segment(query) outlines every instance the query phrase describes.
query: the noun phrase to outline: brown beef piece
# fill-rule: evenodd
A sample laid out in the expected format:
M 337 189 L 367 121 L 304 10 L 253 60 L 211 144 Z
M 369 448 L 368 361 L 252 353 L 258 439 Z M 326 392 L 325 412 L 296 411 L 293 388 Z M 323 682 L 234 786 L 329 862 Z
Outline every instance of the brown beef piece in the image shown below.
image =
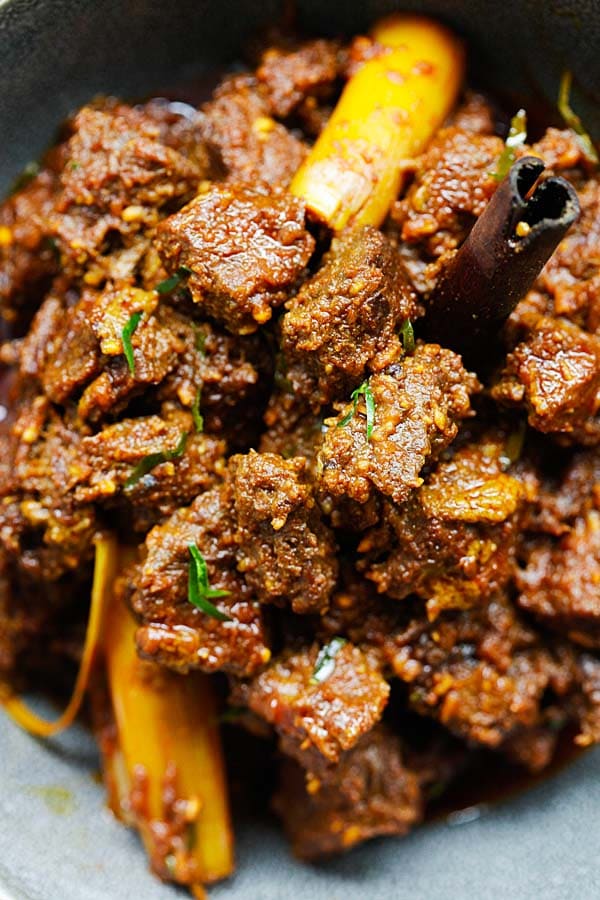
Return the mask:
M 356 647 L 346 642 L 335 654 L 333 670 L 320 682 L 313 681 L 319 648 L 317 644 L 297 652 L 287 650 L 249 683 L 239 688 L 240 697 L 248 707 L 274 727 L 280 736 L 284 752 L 295 757 L 306 769 L 319 775 L 331 764 L 337 763 L 345 752 L 354 747 L 361 737 L 372 729 L 381 717 L 389 695 L 389 686 L 374 663 Z
M 499 402 L 513 406 L 523 406 L 527 409 L 529 425 L 544 433 L 553 434 L 566 443 L 596 444 L 600 438 L 600 429 L 596 416 L 599 404 L 600 374 L 600 340 L 567 321 L 532 314 L 521 322 L 521 328 L 527 328 L 525 337 L 508 356 L 500 379 L 492 390 L 493 397 Z
M 562 471 L 548 474 L 541 478 L 537 499 L 534 505 L 528 509 L 524 527 L 529 531 L 559 537 L 569 532 L 576 519 L 597 508 L 600 503 L 600 453 L 594 448 L 577 452 L 570 457 L 567 465 L 562 467 Z
M 255 76 L 263 89 L 273 115 L 280 118 L 286 118 L 295 111 L 309 98 L 313 100 L 322 99 L 331 94 L 333 86 L 338 76 L 339 60 L 339 47 L 335 42 L 320 39 L 304 42 L 294 49 L 275 46 L 269 47 L 263 55 Z
M 287 187 L 306 155 L 308 147 L 284 127 L 271 118 L 268 97 L 261 95 L 255 78 L 250 75 L 239 75 L 227 79 L 217 88 L 211 101 L 204 106 L 204 136 L 209 146 L 224 167 L 228 180 L 254 185 L 258 180 L 277 187 Z
M 402 240 L 411 243 L 421 243 L 429 257 L 438 257 L 461 244 L 478 216 L 482 213 L 498 184 L 493 175 L 505 143 L 498 137 L 465 131 L 457 127 L 448 127 L 439 131 L 424 154 L 418 158 L 415 178 L 405 198 L 397 203 L 393 213 L 394 219 L 400 224 Z
M 14 322 L 23 308 L 31 305 L 33 310 L 46 290 L 57 267 L 56 254 L 47 238 L 49 232 L 46 220 L 54 204 L 56 192 L 56 176 L 51 171 L 42 171 L 37 177 L 4 201 L 0 207 L 0 314 L 6 321 Z
M 63 255 L 63 264 L 76 275 L 87 262 L 94 261 L 107 251 L 106 243 L 111 232 L 119 234 L 122 242 L 130 243 L 133 235 L 156 224 L 162 209 L 177 207 L 193 196 L 199 182 L 207 174 L 198 165 L 162 142 L 160 126 L 141 110 L 121 104 L 104 109 L 85 107 L 77 114 L 72 124 L 73 134 L 66 147 L 66 162 L 61 176 L 62 191 L 51 223 Z
M 400 739 L 383 726 L 378 726 L 362 738 L 353 749 L 343 754 L 339 763 L 322 782 L 312 778 L 307 784 L 303 769 L 290 759 L 283 764 L 280 787 L 274 799 L 274 808 L 282 818 L 295 855 L 302 859 L 310 860 L 347 850 L 361 842 L 379 835 L 403 835 L 423 817 L 423 799 L 418 776 L 405 765 Z
M 531 146 L 531 154 L 541 157 L 549 170 L 559 174 L 566 172 L 568 176 L 572 170 L 586 164 L 585 153 L 576 133 L 571 129 L 559 129 L 551 127 L 547 129 L 540 140 Z
M 593 178 L 584 183 L 578 193 L 581 210 L 580 218 L 569 230 L 546 265 L 537 281 L 538 289 L 551 298 L 554 315 L 566 317 L 594 334 L 600 329 L 600 258 L 598 254 L 600 243 L 600 180 Z
M 44 396 L 28 396 L 25 392 L 16 404 L 17 412 L 10 436 L 0 443 L 4 462 L 0 490 L 0 544 L 16 566 L 33 577 L 45 581 L 55 581 L 65 573 L 80 569 L 93 553 L 93 538 L 97 527 L 95 511 L 89 503 L 76 503 L 71 491 L 81 455 L 81 438 L 77 430 L 59 417 Z
M 192 271 L 187 282 L 194 301 L 202 306 L 203 312 L 224 323 L 235 334 L 248 334 L 271 318 L 272 308 L 281 305 L 306 266 L 314 248 L 314 240 L 304 228 L 304 209 L 301 201 L 280 191 L 269 191 L 263 187 L 229 184 L 212 186 L 183 209 L 160 225 L 157 231 L 157 246 L 167 270 L 174 271 L 183 265 Z
M 491 105 L 489 100 L 484 95 L 471 91 L 467 91 L 464 100 L 452 116 L 451 125 L 464 132 L 469 132 L 481 135 L 493 135 L 496 127 L 494 108 Z
M 132 607 L 143 623 L 137 633 L 138 650 L 142 656 L 181 672 L 197 669 L 208 672 L 223 670 L 241 677 L 251 676 L 269 660 L 270 656 L 261 610 L 250 589 L 236 569 L 236 546 L 234 524 L 231 519 L 228 487 L 219 486 L 198 496 L 189 508 L 177 510 L 165 523 L 152 529 L 146 539 L 144 560 L 129 575 Z M 188 601 L 189 544 L 196 544 L 206 562 L 211 588 L 229 591 L 228 596 L 212 601 L 231 621 L 222 622 L 198 609 Z
M 307 464 L 307 473 L 310 480 L 314 481 L 316 474 L 316 456 L 324 428 L 322 418 L 310 412 L 305 412 L 297 417 L 293 416 L 292 421 L 288 422 L 284 405 L 289 401 L 290 405 L 295 405 L 296 399 L 293 394 L 284 394 L 274 392 L 265 415 L 267 430 L 262 433 L 259 445 L 259 452 L 281 455 L 286 460 L 295 457 L 304 457 Z
M 587 646 L 600 647 L 600 512 L 593 510 L 576 519 L 571 529 L 557 541 L 545 540 L 533 549 L 524 570 L 518 573 L 517 583 L 521 592 L 518 598 L 519 606 L 562 633 L 568 633 L 570 639 Z
M 452 441 L 457 434 L 459 421 L 470 415 L 470 394 L 478 389 L 477 379 L 463 368 L 459 356 L 434 344 L 420 344 L 412 357 L 408 356 L 370 378 L 369 383 L 375 406 L 375 420 L 371 439 L 367 441 L 364 397 L 353 414 L 352 404 L 348 404 L 335 419 L 331 420 L 320 451 L 321 491 L 334 497 L 347 497 L 363 505 L 371 498 L 375 489 L 400 504 L 423 482 L 420 473 L 425 463 L 436 458 Z M 351 421 L 342 426 L 345 417 L 352 413 Z
M 360 566 L 381 592 L 399 600 L 417 592 L 426 601 L 428 616 L 432 621 L 444 608 L 468 608 L 481 602 L 506 584 L 513 576 L 522 502 L 527 498 L 528 486 L 506 471 L 508 461 L 503 441 L 491 435 L 473 444 L 464 445 L 449 459 L 442 461 L 423 486 L 417 490 L 400 507 L 385 503 L 382 524 L 365 535 L 358 548 L 367 556 Z
M 332 533 L 323 523 L 310 486 L 305 479 L 306 460 L 301 457 L 285 460 L 277 454 L 251 452 L 244 456 L 235 456 L 230 460 L 229 469 L 232 481 L 238 545 L 238 569 L 243 572 L 247 582 L 255 591 L 261 602 L 290 605 L 293 611 L 300 614 L 323 612 L 326 608 L 337 577 L 336 549 Z
M 282 321 L 282 348 L 287 365 L 287 375 L 294 391 L 310 400 L 315 411 L 320 406 L 345 397 L 362 381 L 367 371 L 379 372 L 400 355 L 401 347 L 397 332 L 403 320 L 414 318 L 419 312 L 414 293 L 409 286 L 397 256 L 389 242 L 377 229 L 367 226 L 347 231 L 333 241 L 331 249 L 318 271 L 287 304 L 288 311 Z
M 111 507 L 122 506 L 132 518 L 134 530 L 145 531 L 163 517 L 170 515 L 181 506 L 212 486 L 224 472 L 224 442 L 204 434 L 195 434 L 190 414 L 177 411 L 168 418 L 153 416 L 122 420 L 106 427 L 96 434 L 83 438 L 78 459 L 74 495 L 78 503 L 99 503 Z M 184 451 L 180 457 L 158 464 L 131 486 L 126 486 L 127 481 L 144 458 L 152 454 L 176 450 L 184 434 L 188 435 Z

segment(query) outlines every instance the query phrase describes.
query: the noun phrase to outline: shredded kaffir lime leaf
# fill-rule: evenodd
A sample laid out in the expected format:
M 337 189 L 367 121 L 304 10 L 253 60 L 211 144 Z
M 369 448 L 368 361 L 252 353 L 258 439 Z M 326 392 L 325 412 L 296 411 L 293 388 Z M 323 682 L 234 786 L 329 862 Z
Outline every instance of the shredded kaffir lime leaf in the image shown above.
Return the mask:
M 527 117 L 524 109 L 520 109 L 511 120 L 509 132 L 505 142 L 505 146 L 499 158 L 497 168 L 493 175 L 496 180 L 500 181 L 507 175 L 516 158 L 515 149 L 521 146 L 525 143 L 527 136 Z
M 368 442 L 371 438 L 375 420 L 375 401 L 369 383 L 368 379 L 351 393 L 351 400 L 353 404 L 352 409 L 337 423 L 337 427 L 346 427 L 356 413 L 360 397 L 364 395 L 366 414 L 366 437 Z
M 177 446 L 172 450 L 159 451 L 146 455 L 136 466 L 124 485 L 126 490 L 131 488 L 142 478 L 158 465 L 181 457 L 184 453 L 188 438 L 188 432 L 182 432 Z
M 233 621 L 228 616 L 211 603 L 209 599 L 214 599 L 229 596 L 230 592 L 226 590 L 214 589 L 210 587 L 206 562 L 196 544 L 191 543 L 187 545 L 190 555 L 190 561 L 188 581 L 188 599 L 190 603 L 208 615 L 220 621 Z
M 22 189 L 34 179 L 38 176 L 41 170 L 38 162 L 34 161 L 30 161 L 22 170 L 16 178 L 11 189 L 11 193 L 14 193 Z
M 203 357 L 206 356 L 206 332 L 201 328 L 196 325 L 193 325 L 195 336 L 195 348 Z
M 201 392 L 201 387 L 199 387 L 192 405 L 192 415 L 195 428 L 198 433 L 202 432 L 204 427 L 204 418 L 200 412 Z
M 131 375 L 135 376 L 135 362 L 133 349 L 131 339 L 139 324 L 144 314 L 140 311 L 132 314 L 125 326 L 123 328 L 121 334 L 123 349 Z
M 576 134 L 578 142 L 587 160 L 597 165 L 599 161 L 598 154 L 590 136 L 584 127 L 580 118 L 571 107 L 570 102 L 570 94 L 572 82 L 572 73 L 569 71 L 565 71 L 561 79 L 557 104 L 559 112 L 567 126 Z
M 173 291 L 182 281 L 187 279 L 193 272 L 186 266 L 181 266 L 176 270 L 175 274 L 160 282 L 154 289 L 158 294 L 167 294 Z
M 415 341 L 414 330 L 411 322 L 408 318 L 403 321 L 400 331 L 400 335 L 405 353 L 413 353 L 415 349 Z
M 310 682 L 312 684 L 320 684 L 330 677 L 335 668 L 335 658 L 338 653 L 347 642 L 345 638 L 337 636 L 333 638 L 330 642 L 322 647 L 319 652 L 316 660 L 314 670 Z

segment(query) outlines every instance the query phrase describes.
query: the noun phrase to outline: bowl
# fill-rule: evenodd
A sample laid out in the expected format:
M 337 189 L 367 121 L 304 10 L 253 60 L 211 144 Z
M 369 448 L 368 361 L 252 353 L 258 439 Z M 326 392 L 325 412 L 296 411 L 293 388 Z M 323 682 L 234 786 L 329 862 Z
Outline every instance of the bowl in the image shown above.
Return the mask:
M 597 863 L 597 836 L 600 825 L 600 752 L 590 751 L 535 787 L 486 807 L 471 807 L 418 829 L 407 838 L 376 841 L 328 864 L 310 867 L 293 860 L 275 823 L 262 819 L 238 822 L 238 875 L 211 890 L 212 900 L 388 900 L 410 896 L 425 899 L 514 897 L 523 900 L 581 900 L 599 896 L 600 868 Z M 95 0 L 90 4 L 71 0 L 0 0 L 0 126 L 3 139 L 0 190 L 6 190 L 18 172 L 50 143 L 58 123 L 72 110 L 100 92 L 133 98 L 155 93 L 235 60 L 248 36 L 280 13 L 280 0 L 262 0 L 258 3 L 229 0 Z M 95 746 L 89 734 L 80 726 L 48 744 L 37 742 L 0 715 L 0 900 L 132 900 L 174 900 L 181 892 L 152 878 L 136 836 L 118 825 L 105 809 Z M 417 9 L 441 18 L 468 38 L 475 81 L 511 97 L 554 100 L 562 71 L 572 69 L 574 76 L 574 100 L 591 132 L 600 137 L 600 6 L 593 0 L 502 0 L 443 0 L 419 2 L 297 0 L 299 22 L 311 33 L 352 34 L 392 8 Z

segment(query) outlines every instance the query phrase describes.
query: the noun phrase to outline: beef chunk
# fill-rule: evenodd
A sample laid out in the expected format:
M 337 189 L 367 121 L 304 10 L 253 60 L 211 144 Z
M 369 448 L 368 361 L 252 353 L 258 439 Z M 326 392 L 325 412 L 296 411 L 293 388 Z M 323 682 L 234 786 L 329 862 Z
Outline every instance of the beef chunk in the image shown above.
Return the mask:
M 386 238 L 377 229 L 365 227 L 348 231 L 333 241 L 331 250 L 316 274 L 303 285 L 298 295 L 287 303 L 288 311 L 282 322 L 282 347 L 287 363 L 287 376 L 294 390 L 312 401 L 314 408 L 348 395 L 363 379 L 367 369 L 373 372 L 381 371 L 400 354 L 401 347 L 397 332 L 402 320 L 414 318 L 418 311 L 415 297 L 407 282 L 397 256 Z
M 571 640 L 580 642 L 585 646 L 600 646 L 600 513 L 595 509 L 575 521 L 572 529 L 555 543 L 549 539 L 533 549 L 525 569 L 518 576 L 518 584 L 521 590 L 518 602 L 521 607 L 563 633 L 567 631 Z
M 53 229 L 59 242 L 65 266 L 76 273 L 88 262 L 93 261 L 106 252 L 106 243 L 111 232 L 120 235 L 121 241 L 128 242 L 139 230 L 156 225 L 162 209 L 181 205 L 194 194 L 200 180 L 205 174 L 198 165 L 162 142 L 160 138 L 160 126 L 141 110 L 122 105 L 104 108 L 84 107 L 73 120 L 73 133 L 66 147 L 66 163 L 61 176 L 62 190 L 52 222 Z
M 364 536 L 358 549 L 368 555 L 361 565 L 380 592 L 401 600 L 415 591 L 426 600 L 429 618 L 434 619 L 443 608 L 467 608 L 481 602 L 509 582 L 514 571 L 522 501 L 526 499 L 527 486 L 505 471 L 507 460 L 503 442 L 491 436 L 486 440 L 463 446 L 449 459 L 441 462 L 423 486 L 417 490 L 400 506 L 385 504 L 382 524 Z
M 9 557 L 19 569 L 40 580 L 55 581 L 65 573 L 79 568 L 92 556 L 94 535 L 97 527 L 95 511 L 88 502 L 75 502 L 72 491 L 81 456 L 81 438 L 78 432 L 57 415 L 43 396 L 28 397 L 25 393 L 19 404 L 19 409 L 10 436 L 2 442 L 4 476 L 0 490 L 0 543 Z
M 531 153 L 542 158 L 547 168 L 557 173 L 567 172 L 567 176 L 571 170 L 584 165 L 586 160 L 584 151 L 576 133 L 571 129 L 564 129 L 548 128 L 540 140 L 532 145 Z
M 366 503 L 376 489 L 397 503 L 403 502 L 422 481 L 420 473 L 427 460 L 436 458 L 452 441 L 456 435 L 459 421 L 470 414 L 469 395 L 479 387 L 476 377 L 465 371 L 457 354 L 433 344 L 418 345 L 414 356 L 408 356 L 370 378 L 369 384 L 375 408 L 374 432 L 368 440 L 364 399 L 354 412 L 352 403 L 345 407 L 326 432 L 320 456 L 322 469 L 321 486 L 324 493 L 337 497 L 347 497 L 359 503 Z M 343 425 L 350 414 L 352 419 Z
M 0 207 L 0 316 L 10 322 L 15 322 L 25 307 L 35 307 L 43 295 L 57 269 L 56 253 L 47 239 L 49 232 L 47 218 L 53 208 L 56 192 L 56 176 L 51 171 L 43 171 L 31 182 L 8 198 Z
M 596 418 L 599 402 L 598 395 L 600 387 L 600 340 L 565 320 L 532 315 L 520 324 L 527 327 L 526 336 L 507 357 L 506 365 L 498 382 L 491 391 L 496 401 L 515 406 L 525 405 L 530 425 L 542 432 L 554 434 L 565 442 L 596 444 L 600 437 L 600 430 Z
M 467 91 L 463 102 L 452 116 L 451 125 L 462 131 L 483 135 L 493 135 L 496 127 L 494 108 L 489 99 L 483 95 L 471 91 Z
M 338 75 L 339 48 L 334 42 L 321 39 L 304 42 L 294 49 L 274 46 L 267 49 L 262 58 L 256 73 L 257 80 L 263 88 L 273 115 L 282 118 L 286 118 L 310 98 L 314 100 L 328 96 Z
M 259 449 L 261 453 L 277 454 L 286 459 L 303 456 L 307 464 L 307 474 L 312 481 L 316 478 L 316 456 L 324 428 L 322 418 L 306 411 L 288 418 L 285 406 L 289 401 L 290 406 L 295 406 L 297 398 L 293 394 L 276 392 L 272 396 L 265 414 L 265 421 L 268 427 L 261 435 Z
M 167 419 L 159 416 L 150 416 L 137 419 L 124 419 L 82 439 L 74 490 L 76 500 L 80 503 L 94 502 L 110 506 L 122 505 L 131 517 L 135 530 L 147 530 L 160 518 L 171 514 L 179 507 L 213 485 L 224 471 L 225 465 L 223 457 L 225 447 L 222 441 L 207 435 L 194 433 L 190 414 L 178 413 Z M 176 458 L 159 463 L 132 484 L 127 484 L 137 468 L 148 456 L 177 450 Z
M 203 107 L 204 117 L 204 134 L 209 146 L 223 165 L 229 180 L 251 184 L 262 181 L 274 186 L 287 187 L 305 157 L 307 150 L 306 145 L 281 124 L 277 123 L 271 118 L 268 98 L 260 93 L 255 77 L 247 75 L 240 75 L 225 80 L 215 92 L 212 100 Z
M 334 537 L 321 520 L 311 487 L 304 479 L 306 463 L 302 457 L 286 460 L 274 454 L 252 453 L 231 458 L 229 469 L 232 479 L 238 544 L 238 567 L 263 603 L 289 604 L 296 613 L 322 612 L 327 606 L 337 576 Z
M 304 210 L 301 201 L 278 191 L 271 192 L 262 188 L 230 184 L 213 186 L 178 213 L 167 220 L 157 229 L 157 245 L 166 266 L 171 272 L 183 265 L 191 270 L 188 283 L 193 298 L 207 314 L 226 324 L 233 333 L 248 334 L 270 319 L 273 307 L 280 305 L 303 271 L 314 249 L 314 240 L 304 228 Z
M 273 725 L 282 739 L 285 752 L 299 760 L 306 769 L 318 775 L 332 763 L 337 763 L 345 752 L 354 747 L 362 736 L 373 728 L 381 717 L 389 694 L 389 686 L 371 660 L 357 648 L 346 642 L 337 652 L 333 659 L 332 670 L 320 682 L 315 679 L 315 668 L 320 647 L 316 645 L 298 652 L 286 651 L 248 684 L 241 687 L 240 695 L 251 710 Z
M 502 140 L 495 136 L 475 134 L 456 127 L 449 127 L 439 131 L 424 154 L 418 158 L 414 182 L 403 200 L 396 204 L 393 214 L 395 220 L 401 225 L 401 239 L 410 243 L 421 243 L 429 257 L 437 257 L 459 246 L 467 235 L 475 220 L 483 211 L 498 184 L 493 174 L 504 145 Z
M 145 557 L 129 578 L 132 607 L 143 623 L 137 635 L 138 649 L 142 656 L 181 672 L 196 668 L 208 672 L 222 670 L 240 676 L 251 676 L 269 660 L 270 653 L 260 607 L 235 565 L 236 541 L 230 513 L 230 499 L 227 486 L 220 486 L 198 496 L 189 508 L 178 510 L 163 524 L 152 529 L 146 538 Z M 189 544 L 196 544 L 206 562 L 210 587 L 230 592 L 217 601 L 218 608 L 229 617 L 229 621 L 219 621 L 193 606 L 188 600 Z
M 362 738 L 353 749 L 343 754 L 339 763 L 324 780 L 312 779 L 307 783 L 301 767 L 291 761 L 284 762 L 279 790 L 274 801 L 275 809 L 282 818 L 295 854 L 302 859 L 310 860 L 349 849 L 360 842 L 379 835 L 404 834 L 422 818 L 423 801 L 419 777 L 405 765 L 400 739 L 383 726 L 379 726 Z

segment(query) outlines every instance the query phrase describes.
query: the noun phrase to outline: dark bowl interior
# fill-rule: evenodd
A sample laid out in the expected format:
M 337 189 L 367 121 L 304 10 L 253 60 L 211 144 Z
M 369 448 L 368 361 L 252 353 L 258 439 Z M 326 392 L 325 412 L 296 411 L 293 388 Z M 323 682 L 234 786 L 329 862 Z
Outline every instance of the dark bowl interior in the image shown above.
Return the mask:
M 290 861 L 281 837 L 271 825 L 249 821 L 240 828 L 240 874 L 229 884 L 216 888 L 211 896 L 228 900 L 298 900 L 355 900 L 412 897 L 440 900 L 451 897 L 577 900 L 599 896 L 600 874 L 597 864 L 600 755 L 590 752 L 551 780 L 488 811 L 476 810 L 454 820 L 460 829 L 441 821 L 418 831 L 404 841 L 377 842 L 318 870 Z M 62 118 L 98 92 L 138 98 L 189 80 L 191 76 L 237 59 L 246 39 L 280 13 L 280 0 L 241 3 L 234 0 L 45 0 L 0 0 L 0 121 L 3 146 L 0 189 L 6 189 L 23 166 L 46 148 Z M 165 899 L 182 895 L 148 876 L 138 842 L 102 812 L 102 791 L 89 775 L 97 763 L 91 738 L 78 728 L 49 747 L 40 745 L 0 717 L 0 896 L 30 900 Z M 591 0 L 502 0 L 434 0 L 422 2 L 297 0 L 299 24 L 310 33 L 349 34 L 366 27 L 378 15 L 399 7 L 429 12 L 449 23 L 468 39 L 475 78 L 512 101 L 545 97 L 553 105 L 562 71 L 570 68 L 574 74 L 573 100 L 591 131 L 600 137 L 600 4 Z

